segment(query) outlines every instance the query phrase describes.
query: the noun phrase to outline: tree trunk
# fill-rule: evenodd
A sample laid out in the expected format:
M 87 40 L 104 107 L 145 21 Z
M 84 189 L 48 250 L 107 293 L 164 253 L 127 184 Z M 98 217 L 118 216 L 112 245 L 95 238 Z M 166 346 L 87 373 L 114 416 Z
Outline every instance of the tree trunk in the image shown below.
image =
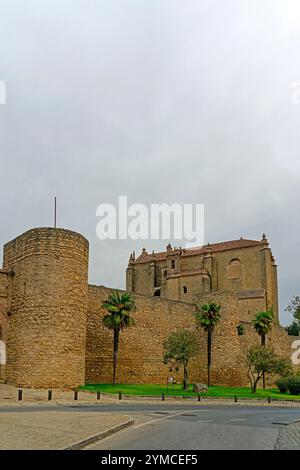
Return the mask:
M 184 376 L 183 385 L 183 389 L 186 390 L 188 389 L 188 377 L 187 364 L 184 364 Z
M 120 333 L 119 329 L 114 329 L 114 335 L 113 354 L 113 385 L 117 384 L 116 383 L 116 379 L 117 361 L 118 355 L 119 337 L 119 333 Z
M 265 334 L 262 334 L 261 339 L 261 344 L 264 348 L 265 347 L 266 339 Z M 266 387 L 265 380 L 265 372 L 263 372 L 263 377 L 262 375 L 263 383 L 263 389 L 267 388 Z
M 210 331 L 208 331 L 207 342 L 207 382 L 209 388 L 211 381 L 211 355 L 212 337 L 212 332 Z

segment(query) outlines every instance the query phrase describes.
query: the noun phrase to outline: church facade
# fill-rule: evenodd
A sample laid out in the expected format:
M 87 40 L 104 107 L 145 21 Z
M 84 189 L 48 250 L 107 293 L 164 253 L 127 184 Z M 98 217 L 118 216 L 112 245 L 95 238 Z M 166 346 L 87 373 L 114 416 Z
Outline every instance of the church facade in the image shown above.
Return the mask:
M 190 249 L 172 248 L 169 243 L 165 252 L 148 254 L 145 249 L 136 259 L 134 252 L 130 256 L 126 280 L 126 290 L 149 296 L 155 296 L 171 300 L 193 303 L 197 303 L 203 294 L 215 291 L 227 291 L 235 294 L 240 306 L 240 320 L 249 321 L 253 319 L 257 310 L 273 309 L 274 323 L 279 324 L 278 311 L 278 297 L 277 266 L 267 239 L 263 234 L 261 241 L 249 240 L 241 238 L 237 240 L 208 244 L 202 247 Z

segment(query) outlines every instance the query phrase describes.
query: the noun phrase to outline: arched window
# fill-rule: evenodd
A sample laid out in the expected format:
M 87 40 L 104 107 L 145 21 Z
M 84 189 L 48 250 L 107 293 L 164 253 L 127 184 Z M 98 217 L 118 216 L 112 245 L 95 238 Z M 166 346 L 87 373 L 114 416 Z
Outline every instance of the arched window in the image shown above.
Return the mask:
M 158 289 L 154 292 L 154 296 L 160 297 L 160 289 Z
M 239 259 L 232 259 L 228 265 L 227 268 L 227 278 L 230 279 L 241 279 L 242 277 L 242 265 Z
M 171 264 L 172 269 L 175 269 L 175 260 L 173 260 L 172 259 Z
M 185 286 L 183 286 L 183 293 L 186 294 L 187 292 L 187 287 Z

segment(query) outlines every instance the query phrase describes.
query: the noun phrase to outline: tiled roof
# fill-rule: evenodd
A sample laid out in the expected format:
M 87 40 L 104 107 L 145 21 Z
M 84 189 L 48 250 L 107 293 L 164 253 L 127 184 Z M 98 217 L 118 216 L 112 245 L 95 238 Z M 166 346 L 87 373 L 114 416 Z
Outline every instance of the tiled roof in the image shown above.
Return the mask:
M 181 249 L 181 256 L 184 257 L 192 256 L 206 253 L 210 251 L 213 252 L 218 252 L 235 249 L 251 247 L 261 245 L 262 241 L 243 239 L 241 239 L 230 241 L 210 244 L 200 247 Z M 149 254 L 145 252 L 140 255 L 135 261 L 135 263 L 143 263 L 153 261 L 161 261 L 166 259 L 167 251 Z

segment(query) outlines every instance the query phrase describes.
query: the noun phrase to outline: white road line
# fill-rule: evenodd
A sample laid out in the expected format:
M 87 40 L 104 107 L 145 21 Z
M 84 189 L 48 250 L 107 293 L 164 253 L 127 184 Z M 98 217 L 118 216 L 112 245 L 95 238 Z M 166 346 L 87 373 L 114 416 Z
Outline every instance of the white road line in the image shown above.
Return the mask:
M 186 410 L 175 413 L 169 412 L 171 413 L 166 416 L 164 416 L 151 420 L 150 420 L 144 423 L 142 423 L 136 426 L 133 426 L 133 429 L 137 429 L 148 425 L 151 424 L 177 416 L 195 413 L 199 414 L 200 413 L 203 411 L 209 412 L 210 411 L 219 411 L 217 410 L 201 410 L 197 409 L 195 410 Z M 206 421 L 208 422 L 212 421 L 210 420 Z
M 186 414 L 186 411 L 180 411 L 182 412 L 172 413 L 166 416 L 161 417 L 151 420 L 148 421 L 144 423 L 142 423 L 138 425 L 133 427 L 133 429 L 138 429 L 142 427 L 146 426 L 150 424 L 171 418 L 175 416 L 180 416 L 178 415 Z
M 131 426 L 131 427 L 118 432 L 118 433 L 108 436 L 100 441 L 102 443 L 105 441 L 110 439 L 116 436 L 119 436 L 126 433 L 126 431 L 129 431 L 134 429 L 138 429 L 142 427 L 144 427 L 150 424 L 171 418 L 186 413 L 186 409 L 185 411 L 178 412 L 176 413 L 172 413 L 166 416 L 161 417 L 156 419 L 150 420 L 135 426 Z M 85 447 L 85 450 L 89 450 L 87 449 L 92 448 L 98 443 L 94 443 L 89 446 Z M 134 418 L 134 413 L 133 415 L 133 420 Z
M 237 419 L 231 419 L 227 421 L 229 422 L 237 422 L 246 421 L 246 418 L 235 418 Z
M 183 410 L 179 412 L 173 413 L 170 410 L 170 414 L 154 419 L 145 422 L 135 426 L 134 425 L 115 434 L 108 436 L 100 441 L 98 441 L 102 443 L 105 441 L 121 435 L 131 430 L 138 429 L 146 426 L 153 423 L 168 419 L 173 417 L 178 416 L 189 413 L 200 413 L 203 411 L 209 412 L 210 411 L 219 411 L 217 410 L 210 410 L 204 409 L 198 410 L 200 409 L 196 409 L 194 410 Z M 85 450 L 89 450 L 87 449 L 92 448 L 98 443 L 94 443 L 89 446 L 85 447 Z M 138 415 L 140 414 L 143 415 L 143 411 L 138 411 L 140 412 L 132 413 L 133 420 L 135 414 Z M 213 421 L 211 420 L 199 420 L 198 422 L 207 423 Z M 145 414 L 146 415 L 147 411 Z

